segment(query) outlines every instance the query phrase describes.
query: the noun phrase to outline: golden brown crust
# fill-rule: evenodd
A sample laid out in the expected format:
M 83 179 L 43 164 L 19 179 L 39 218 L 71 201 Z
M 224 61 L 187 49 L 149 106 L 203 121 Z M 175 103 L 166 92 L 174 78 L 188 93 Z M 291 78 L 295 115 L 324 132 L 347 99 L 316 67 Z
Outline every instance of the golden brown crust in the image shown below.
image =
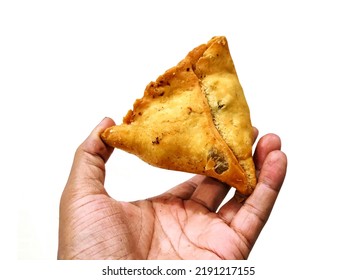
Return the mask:
M 251 193 L 255 184 L 255 172 L 252 159 L 252 127 L 250 121 L 248 108 L 229 53 L 225 37 L 215 37 L 205 45 L 201 45 L 193 50 L 176 66 L 168 70 L 155 81 L 150 83 L 146 88 L 143 97 L 135 102 L 133 107 L 123 119 L 123 124 L 109 128 L 102 134 L 102 139 L 108 144 L 134 154 L 150 164 L 162 168 L 207 175 L 213 177 L 234 187 L 241 193 L 247 195 Z M 218 101 L 224 101 L 223 109 Z
M 216 37 L 208 42 L 207 49 L 197 63 L 196 68 L 196 74 L 200 79 L 201 87 L 207 98 L 213 117 L 214 123 L 217 129 L 238 160 L 245 171 L 248 183 L 247 187 L 252 189 L 256 186 L 255 166 L 252 158 L 253 130 L 251 123 L 249 109 L 241 86 L 229 51 L 228 44 L 225 37 Z

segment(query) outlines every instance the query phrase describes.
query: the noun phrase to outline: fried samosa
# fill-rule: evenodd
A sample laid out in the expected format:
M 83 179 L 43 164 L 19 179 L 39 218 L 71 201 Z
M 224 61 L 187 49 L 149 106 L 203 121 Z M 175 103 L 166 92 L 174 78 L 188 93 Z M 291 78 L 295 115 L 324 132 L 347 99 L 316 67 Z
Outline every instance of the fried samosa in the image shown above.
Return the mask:
M 251 123 L 249 109 L 230 54 L 226 37 L 214 37 L 206 44 L 201 45 L 194 49 L 176 66 L 168 70 L 155 81 L 148 84 L 142 98 L 135 101 L 133 107 L 123 119 L 123 124 L 107 128 L 101 135 L 104 142 L 111 146 L 124 150 L 137 156 L 146 162 L 154 166 L 166 169 L 181 171 L 210 176 L 235 188 L 243 195 L 249 195 L 253 190 L 256 184 L 255 166 L 252 158 L 253 130 Z

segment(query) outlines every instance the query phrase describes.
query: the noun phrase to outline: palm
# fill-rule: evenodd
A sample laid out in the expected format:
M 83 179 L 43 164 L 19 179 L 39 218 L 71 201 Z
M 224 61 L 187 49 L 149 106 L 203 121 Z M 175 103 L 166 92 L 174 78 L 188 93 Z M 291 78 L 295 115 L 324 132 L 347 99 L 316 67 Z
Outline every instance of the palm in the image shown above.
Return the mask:
M 165 195 L 152 200 L 151 213 L 155 215 L 155 226 L 156 230 L 152 237 L 152 245 L 148 254 L 148 258 L 159 259 L 217 259 L 246 258 L 240 252 L 246 248 L 239 248 L 237 235 L 221 217 L 216 213 L 209 210 L 201 204 L 191 199 L 186 200 L 170 195 Z

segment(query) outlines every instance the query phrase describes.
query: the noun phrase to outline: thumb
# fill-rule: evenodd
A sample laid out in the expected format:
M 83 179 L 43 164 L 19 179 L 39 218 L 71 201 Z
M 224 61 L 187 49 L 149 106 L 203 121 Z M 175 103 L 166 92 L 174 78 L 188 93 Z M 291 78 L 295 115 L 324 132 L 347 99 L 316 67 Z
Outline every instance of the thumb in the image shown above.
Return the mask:
M 67 192 L 84 195 L 87 194 L 93 194 L 106 193 L 104 188 L 105 172 L 105 163 L 109 158 L 113 151 L 113 148 L 108 146 L 101 140 L 100 135 L 106 128 L 115 125 L 114 121 L 109 118 L 104 118 L 94 129 L 84 142 L 77 148 L 68 181 L 65 188 L 65 192 Z

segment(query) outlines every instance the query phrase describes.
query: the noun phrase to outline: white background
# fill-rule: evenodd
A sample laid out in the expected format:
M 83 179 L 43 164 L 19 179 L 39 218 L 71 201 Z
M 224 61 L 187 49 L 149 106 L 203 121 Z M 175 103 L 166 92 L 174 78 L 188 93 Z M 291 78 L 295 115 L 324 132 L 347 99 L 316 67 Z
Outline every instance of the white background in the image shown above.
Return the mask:
M 55 260 L 57 248 L 58 210 L 60 196 L 66 182 L 75 150 L 102 118 L 108 115 L 119 123 L 136 98 L 140 98 L 147 84 L 183 58 L 193 48 L 207 41 L 214 35 L 225 35 L 250 108 L 253 124 L 260 130 L 260 136 L 270 132 L 280 135 L 289 162 L 286 180 L 271 216 L 250 256 L 250 260 L 269 265 L 271 271 L 281 271 L 291 279 L 308 275 L 349 277 L 356 272 L 352 265 L 355 258 L 355 147 L 355 115 L 356 71 L 355 10 L 352 1 L 212 1 L 208 0 L 200 1 L 75 1 L 2 1 L 0 5 L 0 53 L 1 175 L 1 188 L 2 246 L 1 257 L 25 260 Z M 153 168 L 134 157 L 116 149 L 107 165 L 106 187 L 111 196 L 121 200 L 136 200 L 159 194 L 191 176 L 187 174 Z

